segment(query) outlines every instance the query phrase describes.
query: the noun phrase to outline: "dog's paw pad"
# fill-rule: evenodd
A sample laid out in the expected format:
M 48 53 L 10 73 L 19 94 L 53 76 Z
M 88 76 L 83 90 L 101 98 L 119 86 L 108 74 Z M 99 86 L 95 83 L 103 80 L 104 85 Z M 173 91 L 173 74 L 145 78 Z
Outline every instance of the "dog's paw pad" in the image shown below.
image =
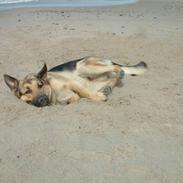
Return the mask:
M 125 75 L 125 73 L 122 69 L 122 71 L 120 71 L 119 79 L 123 79 Z
M 111 94 L 112 92 L 112 88 L 109 86 L 107 86 L 103 88 L 102 87 L 101 92 L 106 96 L 107 96 Z

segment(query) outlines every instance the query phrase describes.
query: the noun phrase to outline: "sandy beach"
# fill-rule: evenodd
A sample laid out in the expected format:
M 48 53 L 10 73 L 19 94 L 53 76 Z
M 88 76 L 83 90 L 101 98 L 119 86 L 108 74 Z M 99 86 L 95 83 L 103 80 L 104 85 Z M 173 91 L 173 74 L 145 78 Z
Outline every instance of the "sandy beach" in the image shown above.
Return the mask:
M 6 183 L 183 183 L 183 64 L 183 0 L 166 1 L 143 0 L 134 4 L 118 6 L 85 8 L 34 8 L 0 11 L 0 129 L 0 183 Z M 78 102 L 66 106 L 58 105 L 41 108 L 37 108 L 22 102 L 13 96 L 3 79 L 3 74 L 9 74 L 18 78 L 23 78 L 26 74 L 39 71 L 45 61 L 49 68 L 72 59 L 83 57 L 90 55 L 101 56 L 116 62 L 134 64 L 144 60 L 148 65 L 148 70 L 143 76 L 135 77 L 128 76 L 123 79 L 124 87 L 115 89 L 107 102 L 92 102 L 86 99 L 82 99 Z

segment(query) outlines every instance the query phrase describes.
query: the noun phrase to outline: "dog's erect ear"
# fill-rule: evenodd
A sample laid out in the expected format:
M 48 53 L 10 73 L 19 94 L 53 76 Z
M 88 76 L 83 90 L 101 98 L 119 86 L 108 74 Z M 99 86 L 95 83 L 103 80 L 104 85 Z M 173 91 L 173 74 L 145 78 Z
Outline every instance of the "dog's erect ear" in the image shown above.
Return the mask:
M 9 88 L 13 91 L 17 89 L 18 88 L 19 80 L 15 79 L 15 78 L 8 75 L 4 74 L 4 78 L 5 82 Z
M 44 64 L 44 65 L 40 71 L 38 72 L 37 77 L 39 79 L 43 79 L 44 80 L 47 76 L 47 67 L 45 63 Z

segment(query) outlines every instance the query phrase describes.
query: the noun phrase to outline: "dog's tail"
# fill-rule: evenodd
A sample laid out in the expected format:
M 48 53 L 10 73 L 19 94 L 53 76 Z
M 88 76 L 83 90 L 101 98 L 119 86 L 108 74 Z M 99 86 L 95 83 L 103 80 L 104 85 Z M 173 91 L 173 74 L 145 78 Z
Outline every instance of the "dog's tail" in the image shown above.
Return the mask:
M 143 74 L 147 69 L 147 64 L 144 62 L 139 62 L 138 64 L 134 65 L 120 65 L 125 74 L 134 76 Z

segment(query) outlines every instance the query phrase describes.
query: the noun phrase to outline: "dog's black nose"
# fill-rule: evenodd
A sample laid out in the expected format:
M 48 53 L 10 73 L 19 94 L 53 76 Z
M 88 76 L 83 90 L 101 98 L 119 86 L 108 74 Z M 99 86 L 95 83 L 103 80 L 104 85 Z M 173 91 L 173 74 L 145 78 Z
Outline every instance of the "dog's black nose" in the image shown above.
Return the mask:
M 33 102 L 33 106 L 34 105 L 38 107 L 43 107 L 49 105 L 49 100 L 48 96 L 44 95 L 40 95 L 42 96 L 38 96 Z

